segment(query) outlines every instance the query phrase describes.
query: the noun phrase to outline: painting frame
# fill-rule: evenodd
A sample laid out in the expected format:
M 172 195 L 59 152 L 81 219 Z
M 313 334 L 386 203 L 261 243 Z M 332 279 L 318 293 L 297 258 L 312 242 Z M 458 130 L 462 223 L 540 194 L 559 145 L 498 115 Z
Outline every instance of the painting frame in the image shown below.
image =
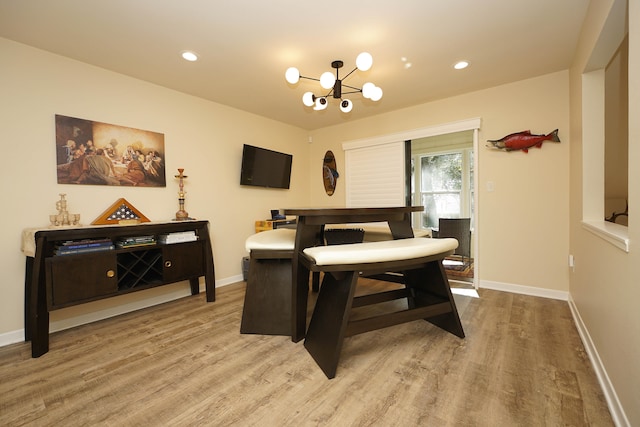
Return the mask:
M 164 134 L 156 132 L 55 114 L 56 173 L 58 184 L 123 186 L 140 187 L 166 187 L 165 155 Z

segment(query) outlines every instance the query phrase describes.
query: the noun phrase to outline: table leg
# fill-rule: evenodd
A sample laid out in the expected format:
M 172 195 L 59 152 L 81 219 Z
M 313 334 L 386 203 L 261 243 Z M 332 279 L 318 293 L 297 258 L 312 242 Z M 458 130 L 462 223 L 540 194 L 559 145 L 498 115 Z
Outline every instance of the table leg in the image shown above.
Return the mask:
M 32 353 L 32 357 L 36 358 L 48 352 L 49 348 L 49 314 L 47 300 L 44 268 L 41 251 L 36 250 L 36 255 L 33 262 L 33 267 L 31 275 L 29 302 L 30 307 L 29 312 L 29 336 L 31 341 Z
M 215 291 L 215 270 L 213 258 L 213 254 L 211 246 L 211 241 L 208 239 L 205 246 L 205 278 L 206 300 L 208 302 L 214 302 L 216 298 Z
M 190 285 L 191 295 L 195 295 L 199 294 L 199 278 L 191 278 L 190 280 L 189 278 Z

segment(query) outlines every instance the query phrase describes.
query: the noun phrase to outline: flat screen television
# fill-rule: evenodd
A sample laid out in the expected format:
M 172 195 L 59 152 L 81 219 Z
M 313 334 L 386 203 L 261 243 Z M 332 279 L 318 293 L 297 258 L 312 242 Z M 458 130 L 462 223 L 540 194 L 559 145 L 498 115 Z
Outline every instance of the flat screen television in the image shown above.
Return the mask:
M 245 144 L 244 143 L 242 159 L 240 183 L 241 185 L 289 189 L 292 161 L 292 155 Z

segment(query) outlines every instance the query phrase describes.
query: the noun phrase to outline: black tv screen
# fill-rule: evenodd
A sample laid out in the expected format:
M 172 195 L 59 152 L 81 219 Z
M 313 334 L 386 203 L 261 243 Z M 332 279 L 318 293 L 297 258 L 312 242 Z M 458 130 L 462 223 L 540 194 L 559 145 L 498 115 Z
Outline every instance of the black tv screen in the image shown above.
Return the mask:
M 244 185 L 274 188 L 280 188 L 289 189 L 292 161 L 292 155 L 244 144 L 241 169 L 240 185 Z

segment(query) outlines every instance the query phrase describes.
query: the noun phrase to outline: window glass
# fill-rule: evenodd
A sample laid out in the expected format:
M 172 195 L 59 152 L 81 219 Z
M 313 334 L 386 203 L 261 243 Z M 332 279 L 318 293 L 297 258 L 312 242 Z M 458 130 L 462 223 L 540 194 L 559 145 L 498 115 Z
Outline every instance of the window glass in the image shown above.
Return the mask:
M 445 154 L 431 155 L 421 157 L 421 201 L 425 209 L 422 220 L 422 228 L 437 227 L 439 217 L 455 218 L 460 217 L 462 208 L 461 203 L 463 157 L 462 152 Z

